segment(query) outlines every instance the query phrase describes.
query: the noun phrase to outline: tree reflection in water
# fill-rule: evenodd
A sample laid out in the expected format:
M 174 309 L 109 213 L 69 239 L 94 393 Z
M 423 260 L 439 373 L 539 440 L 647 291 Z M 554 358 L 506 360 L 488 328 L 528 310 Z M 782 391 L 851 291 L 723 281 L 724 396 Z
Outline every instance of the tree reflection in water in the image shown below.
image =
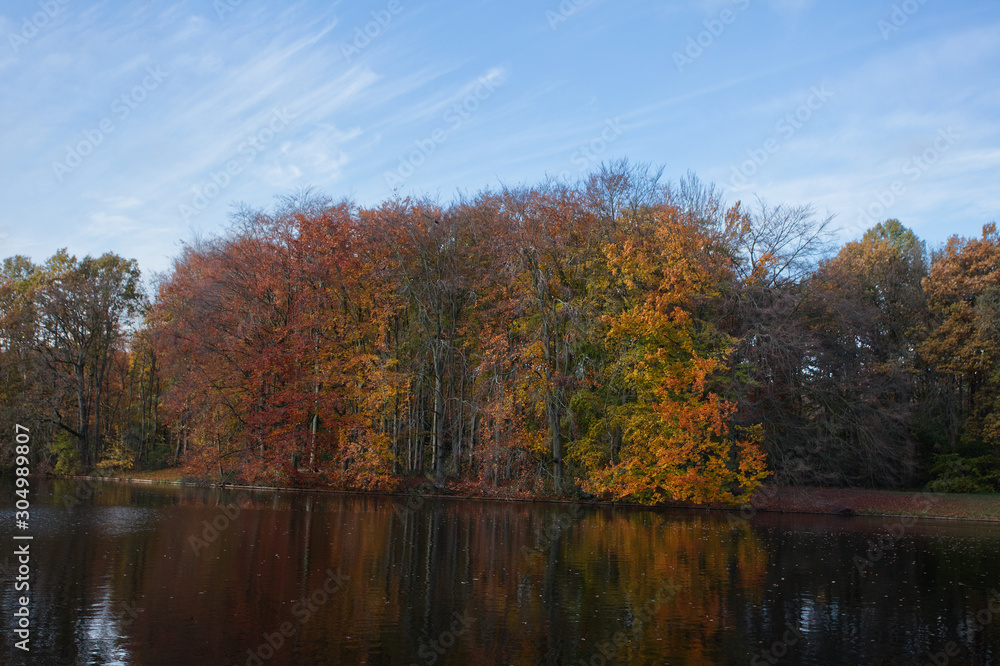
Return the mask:
M 394 509 L 400 498 L 300 493 L 247 492 L 236 515 L 213 540 L 195 549 L 190 541 L 239 496 L 232 490 L 103 484 L 85 500 L 61 504 L 60 496 L 75 496 L 74 481 L 41 482 L 33 548 L 33 663 L 128 664 L 347 664 L 647 664 L 777 663 L 788 664 L 927 663 L 932 655 L 946 655 L 950 664 L 989 663 L 1000 659 L 1000 622 L 968 623 L 989 614 L 992 591 L 1000 586 L 1000 525 L 919 521 L 861 573 L 853 562 L 891 528 L 892 520 L 760 513 L 744 523 L 713 512 L 428 499 L 407 512 Z M 315 601 L 332 570 L 342 588 Z M 5 610 L 14 607 L 13 585 L 5 584 L 2 595 Z M 4 613 L 3 630 L 11 630 L 10 613 Z

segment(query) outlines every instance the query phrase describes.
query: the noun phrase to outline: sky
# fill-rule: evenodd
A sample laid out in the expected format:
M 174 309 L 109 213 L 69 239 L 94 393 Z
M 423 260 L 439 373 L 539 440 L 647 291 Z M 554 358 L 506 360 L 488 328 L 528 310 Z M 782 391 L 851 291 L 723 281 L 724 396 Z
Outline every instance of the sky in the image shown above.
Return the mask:
M 952 235 L 973 236 L 1000 217 L 1000 2 L 993 0 L 698 0 L 651 2 L 596 0 L 361 1 L 183 0 L 4 0 L 0 13 L 0 257 L 23 253 L 40 263 L 62 247 L 79 257 L 112 251 L 137 260 L 147 275 L 168 270 L 186 240 L 221 232 L 238 203 L 262 209 L 305 188 L 370 207 L 396 195 L 426 196 L 443 204 L 488 188 L 538 183 L 550 177 L 574 183 L 600 164 L 623 157 L 664 167 L 664 177 L 674 181 L 689 171 L 721 187 L 727 202 L 813 205 L 820 216 L 832 214 L 845 242 L 885 218 L 897 218 L 935 248 Z

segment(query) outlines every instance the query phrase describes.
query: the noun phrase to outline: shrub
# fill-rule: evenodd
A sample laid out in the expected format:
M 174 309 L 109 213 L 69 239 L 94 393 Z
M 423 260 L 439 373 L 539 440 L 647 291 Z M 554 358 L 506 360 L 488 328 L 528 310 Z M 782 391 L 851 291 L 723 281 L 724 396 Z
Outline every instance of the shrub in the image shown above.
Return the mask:
M 968 458 L 953 453 L 936 456 L 930 471 L 933 479 L 926 487 L 930 490 L 936 492 L 965 493 L 1000 493 L 1000 466 L 995 456 L 991 454 Z
M 56 462 L 52 473 L 59 475 L 75 475 L 81 473 L 81 461 L 79 452 L 74 443 L 70 439 L 69 433 L 64 432 L 59 432 L 54 438 L 49 447 L 50 451 L 56 457 Z

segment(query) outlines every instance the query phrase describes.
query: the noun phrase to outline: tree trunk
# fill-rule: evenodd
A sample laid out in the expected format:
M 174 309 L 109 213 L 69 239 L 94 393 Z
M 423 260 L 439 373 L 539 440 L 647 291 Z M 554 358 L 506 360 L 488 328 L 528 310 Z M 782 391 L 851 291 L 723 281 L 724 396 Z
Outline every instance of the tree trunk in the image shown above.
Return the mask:
M 556 397 L 553 393 L 549 392 L 546 397 L 546 408 L 551 438 L 551 445 L 554 469 L 554 484 L 556 492 L 561 492 L 563 459 L 562 461 L 562 446 L 560 421 L 558 409 L 558 401 Z
M 433 435 L 434 466 L 435 474 L 435 483 L 440 486 L 444 481 L 445 476 L 444 471 L 445 455 L 443 437 L 444 427 L 444 402 L 441 372 L 441 360 L 436 356 L 434 360 L 435 379 L 434 390 Z

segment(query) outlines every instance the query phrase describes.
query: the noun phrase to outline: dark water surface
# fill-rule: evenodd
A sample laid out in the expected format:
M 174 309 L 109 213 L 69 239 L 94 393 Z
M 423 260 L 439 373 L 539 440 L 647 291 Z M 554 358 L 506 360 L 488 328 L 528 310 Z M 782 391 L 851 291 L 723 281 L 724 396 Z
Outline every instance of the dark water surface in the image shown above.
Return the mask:
M 3 663 L 18 664 L 574 664 L 1000 664 L 1000 573 L 1000 527 L 991 524 L 764 514 L 743 521 L 723 512 L 602 508 L 460 500 L 407 501 L 396 498 L 33 480 L 31 563 L 31 658 L 14 649 L 15 572 L 13 499 L 4 502 L 0 515 Z

